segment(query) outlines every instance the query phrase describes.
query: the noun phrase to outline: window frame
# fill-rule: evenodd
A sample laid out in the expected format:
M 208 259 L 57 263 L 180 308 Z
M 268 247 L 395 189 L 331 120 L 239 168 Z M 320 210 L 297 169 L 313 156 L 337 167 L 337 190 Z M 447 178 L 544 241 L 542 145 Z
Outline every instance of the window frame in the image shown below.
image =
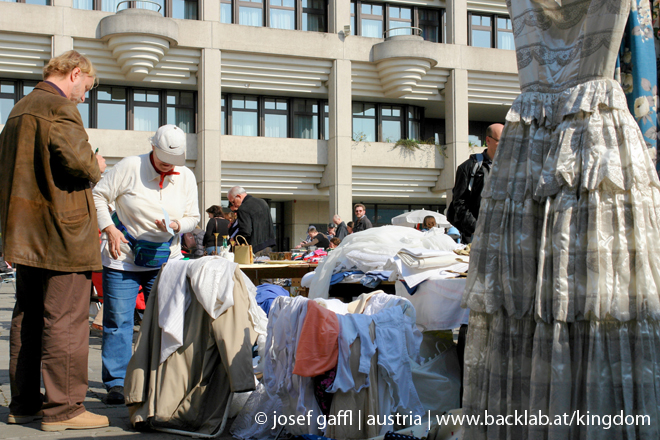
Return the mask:
M 513 29 L 509 30 L 500 30 L 498 23 L 498 19 L 505 19 L 511 21 L 511 17 L 507 15 L 483 13 L 476 11 L 468 11 L 468 45 L 474 47 L 478 47 L 473 45 L 473 40 L 472 31 L 475 25 L 472 24 L 472 17 L 475 16 L 486 17 L 490 18 L 491 22 L 490 26 L 486 26 L 478 25 L 476 29 L 479 30 L 484 30 L 488 29 L 490 33 L 490 48 L 495 48 L 500 49 L 498 46 L 498 36 L 499 32 L 504 32 L 513 34 Z M 504 50 L 513 50 L 511 49 L 501 49 Z
M 290 115 L 291 103 L 289 98 L 270 96 L 264 96 L 259 99 L 261 108 L 260 117 L 260 121 L 259 136 L 266 137 L 266 114 L 275 115 L 286 116 L 286 136 L 283 138 L 289 138 L 291 133 L 291 123 L 292 123 Z M 266 109 L 266 103 L 269 99 L 275 102 L 275 109 Z M 278 110 L 276 105 L 280 102 L 285 102 L 287 108 L 284 110 Z
M 384 103 L 361 101 L 352 101 L 351 109 L 352 133 L 352 137 L 355 133 L 353 127 L 353 118 L 366 119 L 372 118 L 353 114 L 353 104 L 370 104 L 375 106 L 376 132 L 375 130 L 376 140 L 373 142 L 379 142 L 388 143 L 383 137 L 382 124 L 383 120 L 390 121 L 400 121 L 401 127 L 401 139 L 410 139 L 410 124 L 409 112 L 418 112 L 419 119 L 413 119 L 413 121 L 419 122 L 420 137 L 422 131 L 424 120 L 424 107 L 407 104 L 391 103 Z M 386 116 L 382 116 L 383 107 L 396 107 L 400 109 L 402 113 L 401 118 Z M 398 141 L 398 139 L 393 141 Z M 421 139 L 416 140 L 421 141 Z
M 352 0 L 350 3 L 354 12 L 350 13 L 351 21 L 351 35 L 362 36 L 362 4 L 378 5 L 383 7 L 382 26 L 384 32 L 389 30 L 390 12 L 390 8 L 411 8 L 411 17 L 410 26 L 413 27 L 421 28 L 420 24 L 419 13 L 420 10 L 430 10 L 437 11 L 438 15 L 438 39 L 437 43 L 443 43 L 446 39 L 446 30 L 445 19 L 446 9 L 412 5 L 400 3 L 373 3 L 372 1 Z M 401 22 L 406 20 L 395 19 Z M 372 14 L 368 17 L 375 17 Z M 368 39 L 373 37 L 364 37 Z M 384 38 L 381 34 L 380 38 Z
M 200 0 L 186 0 L 189 1 L 193 1 L 197 3 L 197 13 L 196 11 L 197 18 L 193 19 L 185 18 L 177 18 L 172 16 L 173 12 L 173 0 L 163 0 L 164 2 L 163 10 L 161 11 L 164 17 L 170 18 L 192 20 L 200 20 Z M 102 6 L 103 0 L 92 0 L 93 4 L 93 9 L 81 9 L 82 10 L 88 10 L 103 11 Z M 128 8 L 136 8 L 136 3 L 140 0 L 135 0 L 129 4 Z M 25 2 L 25 0 L 21 0 L 20 2 Z M 53 0 L 46 0 L 50 2 Z M 72 8 L 75 9 L 79 9 L 81 8 Z
M 324 8 L 322 9 L 303 7 L 302 0 L 295 0 L 294 7 L 276 6 L 270 6 L 270 0 L 262 0 L 261 4 L 262 14 L 262 25 L 259 27 L 271 27 L 271 21 L 270 14 L 271 8 L 276 9 L 294 11 L 294 29 L 282 29 L 285 30 L 295 30 L 307 32 L 318 32 L 327 33 L 328 29 L 329 15 L 328 0 L 323 0 Z M 254 5 L 259 3 L 246 0 L 221 0 L 221 4 L 231 4 L 232 15 L 230 23 L 226 23 L 222 22 L 222 14 L 219 21 L 224 24 L 236 24 L 243 25 L 239 21 L 240 11 L 240 7 L 253 7 L 257 9 Z M 321 31 L 306 30 L 302 28 L 303 18 L 303 13 L 318 15 L 323 15 L 325 20 L 325 30 Z

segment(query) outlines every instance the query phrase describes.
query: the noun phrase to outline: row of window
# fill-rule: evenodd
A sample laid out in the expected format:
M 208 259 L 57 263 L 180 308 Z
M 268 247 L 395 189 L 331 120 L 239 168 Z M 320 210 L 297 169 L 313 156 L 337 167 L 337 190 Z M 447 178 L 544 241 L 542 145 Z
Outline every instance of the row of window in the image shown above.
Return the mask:
M 439 42 L 445 41 L 445 13 L 443 9 L 425 8 L 385 3 L 372 3 L 355 0 L 351 2 L 351 32 L 356 35 L 383 39 L 385 30 L 389 36 L 416 34 L 412 28 L 421 28 L 421 35 L 426 41 Z M 305 31 L 326 32 L 328 19 L 327 0 L 221 0 L 221 22 L 253 26 Z M 73 0 L 73 8 L 113 12 L 131 7 L 137 7 L 158 11 L 166 17 L 195 20 L 199 18 L 199 9 L 198 0 L 157 0 L 125 2 L 119 5 L 122 0 Z M 512 22 L 507 16 L 478 14 L 470 12 L 468 16 L 469 30 L 469 45 L 477 47 L 514 49 Z M 44 5 L 50 5 L 50 0 L 0 0 L 5 1 Z
M 411 204 L 378 204 L 362 203 L 365 205 L 366 215 L 371 221 L 373 226 L 380 226 L 391 225 L 391 219 L 404 213 L 422 209 L 445 214 L 444 213 L 445 205 L 425 205 L 421 204 L 417 205 Z
M 232 94 L 222 95 L 222 134 L 245 136 L 260 136 L 286 138 L 329 139 L 329 109 L 327 101 L 311 99 L 296 99 Z M 353 139 L 357 141 L 374 142 L 395 142 L 400 139 L 420 139 L 423 108 L 407 105 L 396 105 L 354 102 L 352 106 L 353 122 Z
M 196 106 L 196 92 L 175 90 L 164 90 L 111 86 L 100 86 L 86 93 L 85 102 L 77 105 L 86 128 L 150 131 L 156 131 L 159 126 L 166 124 L 176 124 L 186 132 L 191 133 L 195 132 Z M 20 81 L 1 80 L 0 85 L 0 124 L 4 124 L 10 111 L 17 101 L 32 91 L 37 81 Z

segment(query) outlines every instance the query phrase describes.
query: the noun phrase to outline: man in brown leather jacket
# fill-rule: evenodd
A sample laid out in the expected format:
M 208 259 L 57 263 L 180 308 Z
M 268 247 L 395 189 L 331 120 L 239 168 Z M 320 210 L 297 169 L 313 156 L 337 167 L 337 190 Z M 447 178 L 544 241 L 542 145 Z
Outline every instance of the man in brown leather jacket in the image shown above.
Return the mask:
M 88 385 L 88 349 L 89 337 L 88 314 L 91 285 L 91 271 L 101 269 L 96 210 L 91 194 L 90 183 L 98 182 L 105 167 L 105 160 L 91 149 L 77 105 L 94 85 L 96 73 L 90 61 L 75 51 L 70 51 L 50 60 L 44 71 L 44 81 L 39 83 L 32 92 L 14 106 L 0 135 L 0 221 L 3 235 L 5 258 L 17 266 L 17 291 L 10 332 L 10 372 L 11 399 L 8 423 L 26 423 L 43 418 L 41 429 L 47 431 L 108 427 L 108 417 L 88 413 L 83 405 Z M 46 391 L 45 396 L 40 395 L 41 377 Z

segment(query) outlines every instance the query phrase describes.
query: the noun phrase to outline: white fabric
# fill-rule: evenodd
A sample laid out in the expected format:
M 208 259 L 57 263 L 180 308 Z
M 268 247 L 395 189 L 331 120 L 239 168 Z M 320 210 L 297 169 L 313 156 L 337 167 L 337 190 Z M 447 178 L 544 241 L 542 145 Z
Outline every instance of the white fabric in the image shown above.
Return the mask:
M 349 313 L 348 304 L 338 299 L 329 299 L 317 298 L 313 301 L 315 301 L 322 306 L 335 313 L 339 315 L 345 315 Z
M 372 270 L 382 270 L 388 259 L 392 257 L 403 248 L 422 248 L 449 251 L 461 247 L 452 239 L 437 228 L 431 231 L 424 233 L 411 228 L 399 226 L 384 226 L 377 228 L 373 228 L 348 235 L 337 248 L 332 251 L 319 265 L 316 271 L 317 275 L 312 281 L 310 290 L 309 298 L 328 297 L 328 291 L 331 277 L 337 266 L 348 266 L 352 264 L 348 259 L 348 254 L 354 251 L 360 252 L 360 257 L 372 263 L 378 261 L 382 263 L 376 267 L 372 264 L 364 272 Z M 355 252 L 352 257 L 358 256 Z
M 248 312 L 249 318 L 253 325 L 254 329 L 259 335 L 264 336 L 267 334 L 268 317 L 263 309 L 258 306 L 256 299 L 257 289 L 251 280 L 241 270 L 241 274 L 248 290 L 249 303 Z M 263 353 L 259 353 L 262 359 L 263 359 Z
M 198 300 L 204 309 L 213 319 L 217 319 L 221 314 L 234 304 L 233 291 L 234 286 L 233 273 L 238 265 L 220 257 L 216 256 L 207 256 L 195 260 L 191 260 L 187 270 L 187 274 L 191 281 L 192 288 Z
M 172 236 L 168 233 L 160 231 L 155 224 L 155 220 L 163 220 L 163 208 L 167 211 L 171 219 L 179 221 L 181 228 L 180 233 L 191 232 L 200 219 L 198 205 L 197 182 L 194 173 L 187 168 L 178 166 L 173 169 L 180 175 L 169 175 L 165 177 L 162 190 L 159 188 L 160 176 L 150 163 L 149 154 L 124 158 L 111 169 L 103 175 L 102 179 L 97 183 L 92 192 L 97 213 L 98 225 L 101 230 L 113 224 L 108 208 L 108 204 L 113 204 L 120 219 L 130 234 L 137 239 L 155 242 L 168 242 Z M 133 254 L 128 244 L 124 243 L 120 246 L 121 253 L 118 260 L 133 264 Z M 170 247 L 171 252 L 170 259 L 177 259 L 181 256 L 179 235 L 176 236 Z M 107 245 L 102 248 L 102 253 L 111 259 Z
M 419 284 L 414 295 L 409 295 L 401 282 L 396 282 L 395 287 L 396 295 L 409 300 L 415 308 L 417 328 L 421 331 L 448 330 L 456 328 L 468 323 L 470 310 L 461 308 L 461 300 L 466 282 L 465 278 L 446 279 L 438 278 L 433 278 Z
M 169 261 L 162 269 L 159 275 L 158 296 L 158 320 L 161 331 L 160 363 L 162 363 L 183 344 L 184 330 L 183 326 L 185 313 L 191 302 L 191 297 L 187 285 L 187 279 L 186 274 L 190 260 Z
M 396 254 L 406 266 L 415 269 L 424 269 L 445 267 L 453 265 L 460 260 L 459 256 L 453 252 L 428 250 L 422 249 L 412 249 L 404 248 Z
M 418 269 L 413 269 L 404 264 L 398 255 L 388 261 L 385 268 L 392 270 L 389 280 L 394 281 L 401 279 L 405 280 L 409 287 L 414 287 L 427 280 L 432 279 L 444 279 L 455 278 L 458 272 L 463 273 L 467 272 L 469 267 L 469 258 L 465 256 L 461 256 L 455 255 L 457 258 L 467 262 L 456 262 L 455 264 L 442 268 Z
M 309 288 L 311 286 L 312 280 L 315 276 L 316 275 L 316 271 L 311 271 L 313 272 L 309 272 L 304 275 L 303 276 L 301 280 L 301 287 Z
M 448 228 L 452 226 L 444 215 L 437 212 L 425 210 L 414 211 L 405 213 L 392 218 L 391 222 L 393 225 L 413 227 L 423 222 L 426 217 L 430 216 L 434 217 L 438 228 Z

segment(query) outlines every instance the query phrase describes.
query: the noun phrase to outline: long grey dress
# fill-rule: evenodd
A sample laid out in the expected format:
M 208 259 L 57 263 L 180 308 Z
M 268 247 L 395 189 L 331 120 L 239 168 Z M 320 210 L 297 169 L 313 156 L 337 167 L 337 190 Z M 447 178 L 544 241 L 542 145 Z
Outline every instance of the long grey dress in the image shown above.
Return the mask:
M 630 0 L 508 0 L 513 25 L 522 93 L 511 107 L 485 190 L 471 253 L 471 265 L 462 304 L 472 310 L 465 357 L 464 413 L 484 416 L 485 409 L 490 415 L 524 413 L 549 416 L 553 426 L 467 426 L 464 439 L 590 438 L 660 439 L 660 184 L 640 130 L 630 114 L 620 85 L 612 80 L 619 45 L 630 8 Z M 628 416 L 649 415 L 646 426 L 597 426 L 593 416 Z M 583 417 L 566 426 L 577 409 Z

